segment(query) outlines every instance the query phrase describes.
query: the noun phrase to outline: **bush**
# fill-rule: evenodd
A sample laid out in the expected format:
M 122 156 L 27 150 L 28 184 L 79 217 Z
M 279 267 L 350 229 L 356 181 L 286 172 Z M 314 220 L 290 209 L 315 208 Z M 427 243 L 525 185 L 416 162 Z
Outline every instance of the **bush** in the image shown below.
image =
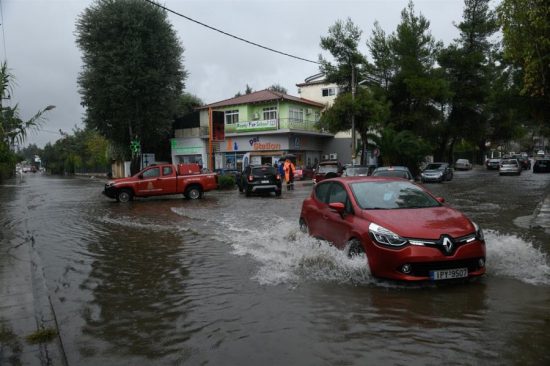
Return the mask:
M 236 183 L 235 177 L 232 175 L 222 175 L 218 177 L 218 182 L 220 190 L 221 189 L 233 189 Z

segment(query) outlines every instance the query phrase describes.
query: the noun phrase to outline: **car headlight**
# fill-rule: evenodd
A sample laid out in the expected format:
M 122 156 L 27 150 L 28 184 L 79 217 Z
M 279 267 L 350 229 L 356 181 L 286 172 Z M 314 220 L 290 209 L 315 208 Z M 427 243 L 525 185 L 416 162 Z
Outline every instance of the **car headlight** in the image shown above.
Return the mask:
M 484 239 L 484 235 L 482 230 L 481 227 L 474 222 L 472 222 L 473 225 L 476 231 L 475 233 L 477 241 L 478 240 L 483 241 Z
M 379 243 L 384 245 L 395 246 L 402 246 L 408 243 L 407 239 L 403 238 L 391 231 L 385 228 L 374 223 L 369 224 L 369 231 L 375 241 Z

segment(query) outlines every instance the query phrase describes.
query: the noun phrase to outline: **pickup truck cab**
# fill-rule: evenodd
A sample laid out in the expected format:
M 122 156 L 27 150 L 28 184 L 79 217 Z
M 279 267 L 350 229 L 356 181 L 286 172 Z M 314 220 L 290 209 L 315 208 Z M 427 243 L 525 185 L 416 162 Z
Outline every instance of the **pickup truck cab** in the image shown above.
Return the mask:
M 188 199 L 198 199 L 203 197 L 204 192 L 216 189 L 218 185 L 216 173 L 202 173 L 199 164 L 159 164 L 148 166 L 136 174 L 130 177 L 111 180 L 106 183 L 103 192 L 107 197 L 115 199 L 119 202 L 126 202 L 130 201 L 135 197 L 145 197 L 165 195 L 182 194 Z

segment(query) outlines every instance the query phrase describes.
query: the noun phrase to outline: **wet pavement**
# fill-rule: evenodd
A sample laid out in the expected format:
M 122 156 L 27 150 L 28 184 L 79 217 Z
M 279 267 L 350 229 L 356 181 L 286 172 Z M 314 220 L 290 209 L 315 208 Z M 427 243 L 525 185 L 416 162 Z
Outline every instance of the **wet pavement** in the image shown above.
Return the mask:
M 344 364 L 451 364 L 540 365 L 549 363 L 548 343 L 550 328 L 550 269 L 547 258 L 550 251 L 550 175 L 536 175 L 526 171 L 519 177 L 503 177 L 480 170 L 456 173 L 453 182 L 426 186 L 482 225 L 487 236 L 488 273 L 485 278 L 465 285 L 410 287 L 373 279 L 361 263 L 349 260 L 338 251 L 298 232 L 297 217 L 301 203 L 312 187 L 301 183 L 294 192 L 284 192 L 282 200 L 271 197 L 245 197 L 234 191 L 210 192 L 204 200 L 189 202 L 176 197 L 140 200 L 123 206 L 100 196 L 102 181 L 98 179 L 44 177 L 35 174 L 0 186 L 0 365 L 163 364 L 321 365 Z M 41 328 L 55 328 L 60 335 L 48 343 L 32 345 L 24 338 Z

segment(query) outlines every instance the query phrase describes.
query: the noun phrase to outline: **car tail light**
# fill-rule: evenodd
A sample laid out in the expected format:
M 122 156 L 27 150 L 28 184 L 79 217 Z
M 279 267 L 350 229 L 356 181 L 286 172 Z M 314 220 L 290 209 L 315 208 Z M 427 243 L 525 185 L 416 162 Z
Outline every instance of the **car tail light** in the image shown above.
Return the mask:
M 279 174 L 277 174 L 275 178 L 277 179 L 275 180 L 280 180 L 281 178 Z
M 253 181 L 254 177 L 251 175 L 248 176 L 248 181 L 251 182 Z

